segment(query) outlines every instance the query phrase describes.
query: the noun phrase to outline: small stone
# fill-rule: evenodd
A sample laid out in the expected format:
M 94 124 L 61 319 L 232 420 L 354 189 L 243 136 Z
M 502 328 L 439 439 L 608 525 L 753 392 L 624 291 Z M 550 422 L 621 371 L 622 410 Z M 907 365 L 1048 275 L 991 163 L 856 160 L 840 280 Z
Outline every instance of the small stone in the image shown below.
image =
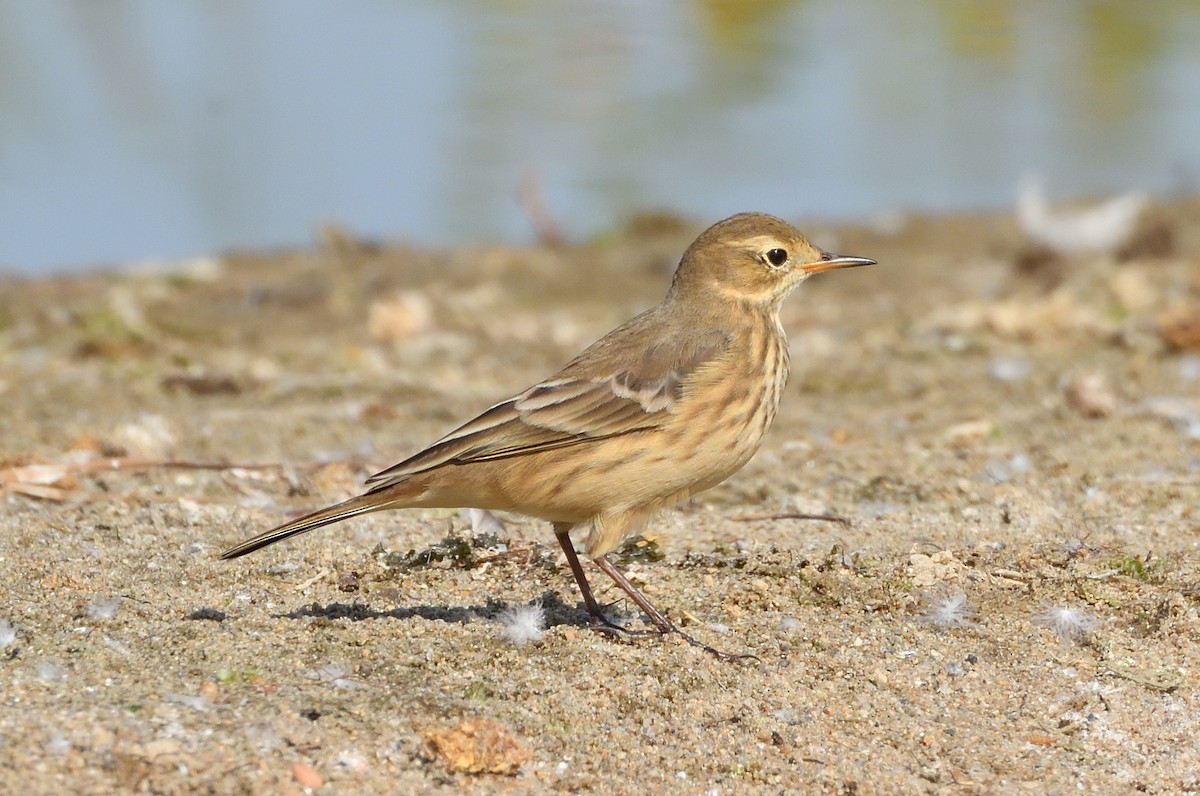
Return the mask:
M 323 786 L 324 780 L 314 766 L 299 760 L 292 762 L 292 775 L 294 780 L 302 787 L 315 789 Z
M 429 330 L 433 324 L 433 309 L 431 301 L 424 293 L 416 291 L 405 291 L 390 298 L 373 302 L 368 309 L 368 332 L 373 340 L 386 343 L 394 343 L 402 341 Z
M 112 444 L 129 456 L 142 458 L 161 459 L 168 459 L 173 456 L 177 443 L 177 437 L 170 421 L 161 415 L 147 414 L 140 417 L 137 421 L 125 424 L 115 429 L 110 436 Z
M 145 744 L 143 748 L 143 752 L 145 757 L 152 760 L 164 757 L 176 755 L 180 753 L 183 748 L 178 740 L 162 738 L 153 740 Z
M 1073 378 L 1066 388 L 1065 395 L 1068 405 L 1084 417 L 1096 419 L 1111 417 L 1117 411 L 1118 400 L 1106 376 L 1098 371 Z
M 947 445 L 955 449 L 963 449 L 976 446 L 982 442 L 995 431 L 995 424 L 990 420 L 980 419 L 958 423 L 946 429 L 943 436 Z

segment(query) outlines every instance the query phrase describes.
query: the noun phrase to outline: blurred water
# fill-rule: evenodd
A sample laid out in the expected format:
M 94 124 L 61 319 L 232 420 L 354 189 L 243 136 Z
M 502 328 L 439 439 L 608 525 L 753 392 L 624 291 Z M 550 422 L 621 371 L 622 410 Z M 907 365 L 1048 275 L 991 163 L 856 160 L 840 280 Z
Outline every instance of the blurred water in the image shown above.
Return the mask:
M 334 221 L 361 235 L 436 244 L 531 238 L 530 225 L 516 198 L 519 183 L 531 179 L 571 237 L 600 234 L 638 209 L 669 208 L 707 221 L 747 208 L 796 217 L 869 217 L 897 210 L 955 210 L 1009 206 L 1020 173 L 1036 170 L 1055 195 L 1101 194 L 1139 187 L 1161 196 L 1200 191 L 1200 5 L 1190 0 L 1034 3 L 998 0 L 929 0 L 911 3 L 780 0 L 656 3 L 639 0 L 578 0 L 573 3 L 260 0 L 253 2 L 121 0 L 0 0 L 0 269 L 34 273 L 148 258 L 176 258 L 234 247 L 306 245 L 321 222 Z

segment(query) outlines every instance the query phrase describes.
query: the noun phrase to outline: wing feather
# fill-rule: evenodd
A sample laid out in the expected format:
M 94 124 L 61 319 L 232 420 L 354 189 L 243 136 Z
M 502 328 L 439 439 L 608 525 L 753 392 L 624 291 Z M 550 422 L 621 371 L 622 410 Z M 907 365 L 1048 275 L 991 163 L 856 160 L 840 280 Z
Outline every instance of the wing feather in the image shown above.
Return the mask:
M 496 404 L 419 453 L 367 479 L 372 492 L 384 489 L 414 474 L 445 465 L 494 460 L 592 442 L 655 427 L 662 422 L 663 414 L 673 412 L 690 375 L 728 350 L 729 337 L 715 328 L 680 336 L 691 342 L 683 344 L 660 340 L 644 348 L 642 357 L 630 365 L 621 337 L 635 332 L 636 320 L 599 341 L 550 379 L 540 382 L 514 398 Z

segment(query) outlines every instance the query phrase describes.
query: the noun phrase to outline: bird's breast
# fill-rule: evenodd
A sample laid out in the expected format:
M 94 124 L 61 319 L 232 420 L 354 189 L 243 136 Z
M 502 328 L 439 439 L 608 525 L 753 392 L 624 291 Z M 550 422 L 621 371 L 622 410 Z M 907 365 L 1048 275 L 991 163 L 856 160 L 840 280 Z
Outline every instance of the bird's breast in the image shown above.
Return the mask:
M 789 372 L 789 360 L 786 340 L 780 331 L 767 327 L 748 335 L 738 347 L 716 367 L 701 375 L 685 394 L 672 429 L 678 438 L 678 448 L 695 468 L 697 479 L 695 492 L 713 486 L 736 472 L 756 453 L 775 418 Z
M 696 369 L 684 384 L 676 406 L 654 414 L 655 423 L 644 429 L 580 445 L 547 450 L 539 453 L 468 466 L 476 477 L 485 463 L 497 472 L 486 490 L 490 503 L 466 502 L 470 505 L 516 511 L 560 522 L 578 523 L 590 517 L 665 507 L 722 482 L 738 470 L 757 452 L 776 412 L 789 371 L 785 338 L 766 329 L 745 336 L 726 354 Z M 482 489 L 477 477 L 470 482 L 477 495 Z

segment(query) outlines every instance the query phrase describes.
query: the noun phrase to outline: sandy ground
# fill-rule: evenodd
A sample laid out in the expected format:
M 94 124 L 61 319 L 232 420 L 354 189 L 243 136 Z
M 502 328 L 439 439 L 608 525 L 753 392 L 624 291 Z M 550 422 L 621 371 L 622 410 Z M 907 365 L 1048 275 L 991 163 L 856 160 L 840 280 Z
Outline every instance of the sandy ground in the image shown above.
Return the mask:
M 581 792 L 624 793 L 1183 793 L 1200 791 L 1200 329 L 1200 201 L 1156 208 L 1144 239 L 1123 257 L 1054 257 L 1029 247 L 1008 217 L 894 218 L 876 228 L 803 224 L 821 246 L 880 260 L 878 267 L 824 275 L 805 284 L 784 310 L 795 366 L 778 421 L 758 457 L 732 480 L 663 518 L 622 558 L 631 577 L 696 636 L 758 661 L 725 662 L 671 639 L 611 640 L 590 630 L 568 570 L 545 524 L 504 516 L 504 529 L 474 538 L 470 519 L 456 512 L 396 511 L 340 525 L 231 563 L 216 560 L 219 550 L 294 513 L 354 494 L 363 478 L 433 440 L 458 421 L 548 374 L 590 341 L 662 296 L 675 260 L 700 226 L 650 216 L 586 246 L 426 251 L 367 245 L 331 229 L 310 252 L 229 255 L 162 270 L 0 283 L 0 792 L 402 793 Z M 517 647 L 498 616 L 540 600 L 548 625 L 540 640 Z M 592 582 L 637 627 L 642 620 L 599 572 Z M 836 513 L 850 525 L 770 516 L 798 512 Z

